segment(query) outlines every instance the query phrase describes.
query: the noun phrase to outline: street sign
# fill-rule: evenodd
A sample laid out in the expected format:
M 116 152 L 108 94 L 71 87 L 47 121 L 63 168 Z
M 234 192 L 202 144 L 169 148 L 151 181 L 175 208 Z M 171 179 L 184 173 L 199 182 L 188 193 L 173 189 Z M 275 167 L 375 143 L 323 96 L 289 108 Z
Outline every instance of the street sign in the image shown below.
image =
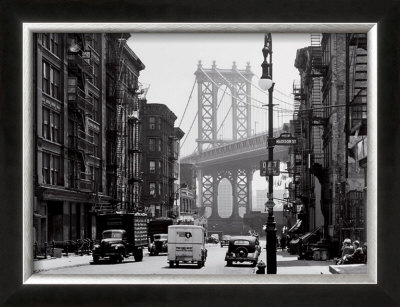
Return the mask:
M 297 138 L 292 136 L 290 133 L 281 133 L 279 137 L 275 138 L 275 145 L 295 145 L 297 144 Z
M 263 160 L 264 161 L 260 161 L 260 176 L 276 176 L 280 175 L 280 161 L 278 160 L 271 161 Z

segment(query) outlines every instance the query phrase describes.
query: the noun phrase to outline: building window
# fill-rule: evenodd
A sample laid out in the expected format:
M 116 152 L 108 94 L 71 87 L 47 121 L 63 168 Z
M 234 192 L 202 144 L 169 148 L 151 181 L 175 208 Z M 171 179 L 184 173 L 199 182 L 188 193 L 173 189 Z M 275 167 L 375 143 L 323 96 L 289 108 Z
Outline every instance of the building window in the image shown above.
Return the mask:
M 50 72 L 50 66 L 48 63 L 44 62 L 43 61 L 42 74 L 42 91 L 45 93 L 50 94 L 50 76 L 49 78 Z
M 149 117 L 149 129 L 151 130 L 155 130 L 156 126 L 156 118 L 154 117 Z
M 154 138 L 149 138 L 149 151 L 155 151 L 156 145 L 156 139 Z
M 52 33 L 51 35 L 50 33 L 50 51 L 57 56 L 60 57 L 59 37 L 59 34 L 56 33 Z
M 50 44 L 48 43 L 50 42 L 49 37 L 49 33 L 43 33 L 41 34 L 42 38 L 42 45 L 47 49 L 49 49 Z
M 51 66 L 48 62 L 43 62 L 42 81 L 42 91 L 47 94 L 48 94 L 53 97 L 53 98 L 60 99 L 60 71 Z
M 155 161 L 151 160 L 150 162 L 149 160 L 149 172 L 151 173 L 155 173 L 155 168 L 156 164 Z
M 158 195 L 160 195 L 161 197 L 162 193 L 162 185 L 159 181 L 158 186 Z
M 43 183 L 46 184 L 50 184 L 50 154 L 42 152 L 42 169 Z
M 151 196 L 155 197 L 156 195 L 156 184 L 155 182 L 151 182 L 150 184 L 149 182 L 149 192 L 150 196 Z
M 46 108 L 43 108 L 42 111 L 42 134 L 43 138 L 48 139 L 50 139 L 50 110 Z
M 42 112 L 42 134 L 43 138 L 59 143 L 60 141 L 60 115 L 57 113 L 48 109 L 48 108 L 43 107 Z
M 42 163 L 43 163 L 42 167 L 43 183 L 46 184 L 56 185 L 60 185 L 60 157 L 58 156 L 43 152 L 42 155 Z
M 58 99 L 60 99 L 60 71 L 52 67 L 50 67 L 50 86 L 51 84 L 50 91 L 51 89 L 50 95 L 55 98 Z
M 59 138 L 60 132 L 59 134 L 60 120 L 60 116 L 58 113 L 52 112 L 51 113 L 51 135 L 52 133 L 51 137 L 52 141 L 59 143 Z
M 60 174 L 60 157 L 59 157 L 52 155 L 51 158 L 51 180 L 52 180 L 51 184 L 55 185 L 59 185 L 60 184 L 59 180 Z

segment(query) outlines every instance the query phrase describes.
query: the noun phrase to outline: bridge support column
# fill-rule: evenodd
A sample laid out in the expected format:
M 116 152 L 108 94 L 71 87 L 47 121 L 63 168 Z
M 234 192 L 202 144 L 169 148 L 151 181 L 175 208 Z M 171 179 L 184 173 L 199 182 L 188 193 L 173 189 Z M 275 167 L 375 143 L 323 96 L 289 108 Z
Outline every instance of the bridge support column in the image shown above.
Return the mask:
M 246 213 L 250 213 L 250 212 L 252 209 L 252 187 L 253 173 L 253 169 L 249 168 L 246 170 L 247 180 L 247 200 L 248 198 L 246 209 Z
M 212 209 L 212 213 L 211 218 L 215 219 L 219 218 L 218 211 L 218 176 L 217 171 L 214 170 L 210 173 L 212 174 L 213 182 L 213 194 Z
M 239 208 L 238 195 L 238 185 L 237 181 L 238 175 L 238 170 L 239 169 L 235 168 L 232 173 L 232 198 L 233 202 L 232 206 L 233 206 L 232 218 L 234 219 L 238 219 L 239 215 L 238 208 Z

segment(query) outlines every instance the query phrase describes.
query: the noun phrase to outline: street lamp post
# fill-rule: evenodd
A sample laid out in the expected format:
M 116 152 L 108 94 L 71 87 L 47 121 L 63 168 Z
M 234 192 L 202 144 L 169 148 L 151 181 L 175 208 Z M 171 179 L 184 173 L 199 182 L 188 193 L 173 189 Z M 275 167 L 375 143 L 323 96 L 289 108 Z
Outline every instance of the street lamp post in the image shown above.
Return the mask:
M 262 68 L 262 75 L 259 82 L 259 86 L 265 91 L 268 90 L 269 94 L 268 105 L 268 160 L 272 165 L 274 145 L 273 128 L 273 93 L 274 83 L 272 80 L 272 43 L 271 32 L 265 35 L 264 46 L 262 50 L 264 60 L 261 66 Z M 266 234 L 267 242 L 266 246 L 267 256 L 267 274 L 277 274 L 276 247 L 276 224 L 273 213 L 273 208 L 275 204 L 273 200 L 273 176 L 271 171 L 268 178 L 268 200 L 265 204 L 268 210 L 268 215 L 266 227 Z M 269 62 L 266 60 L 269 55 Z

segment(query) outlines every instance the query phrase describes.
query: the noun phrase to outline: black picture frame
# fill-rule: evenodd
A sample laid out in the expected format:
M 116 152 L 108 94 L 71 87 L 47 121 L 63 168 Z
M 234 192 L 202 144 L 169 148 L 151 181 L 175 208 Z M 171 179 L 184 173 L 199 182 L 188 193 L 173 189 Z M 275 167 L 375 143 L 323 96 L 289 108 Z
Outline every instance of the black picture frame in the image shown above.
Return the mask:
M 396 201 L 400 195 L 397 187 L 399 163 L 396 154 L 400 149 L 399 127 L 400 119 L 399 86 L 400 57 L 399 26 L 399 1 L 346 0 L 332 1 L 298 1 L 294 0 L 278 1 L 214 1 L 204 0 L 200 2 L 177 1 L 106 1 L 6 0 L 0 2 L 0 95 L 1 99 L 0 110 L 0 245 L 0 305 L 9 306 L 202 306 L 226 305 L 237 306 L 245 305 L 292 306 L 398 306 L 400 300 L 399 279 L 396 274 L 399 270 L 398 252 L 399 232 L 396 227 L 399 211 Z M 22 22 L 226 22 L 295 23 L 359 22 L 378 23 L 378 223 L 378 281 L 376 285 L 337 284 L 333 285 L 300 284 L 252 285 L 241 284 L 199 285 L 59 285 L 23 285 L 22 228 L 22 143 L 22 26 Z

